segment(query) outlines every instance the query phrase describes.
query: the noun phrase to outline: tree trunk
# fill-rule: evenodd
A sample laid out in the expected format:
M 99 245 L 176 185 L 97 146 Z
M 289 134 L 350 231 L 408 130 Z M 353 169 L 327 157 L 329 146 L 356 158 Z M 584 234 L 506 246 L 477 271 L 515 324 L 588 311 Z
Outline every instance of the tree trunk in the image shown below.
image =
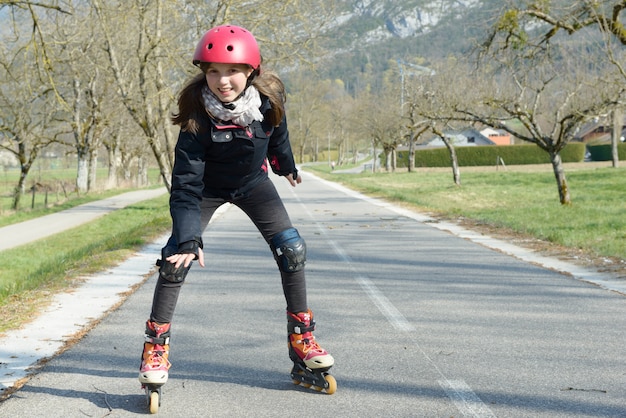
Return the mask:
M 171 191 L 171 173 L 170 168 L 168 163 L 169 159 L 161 150 L 161 146 L 158 138 L 148 136 L 148 142 L 156 158 L 160 171 L 161 177 L 168 192 Z
M 148 185 L 148 164 L 145 157 L 141 156 L 138 159 L 138 164 L 137 183 L 138 187 L 144 187 Z
M 108 175 L 106 185 L 106 189 L 114 189 L 118 187 L 118 169 L 121 165 L 121 158 L 119 145 L 116 140 L 115 142 L 107 146 L 106 147 L 108 154 Z
M 84 148 L 77 148 L 77 169 L 76 188 L 79 193 L 86 193 L 88 190 L 88 180 L 89 166 L 88 151 Z
M 456 151 L 453 145 L 447 137 L 437 128 L 433 126 L 431 128 L 434 134 L 435 134 L 441 138 L 449 152 L 453 175 L 453 180 L 456 185 L 459 186 L 461 185 L 460 175 L 460 171 Z
M 26 181 L 30 167 L 22 165 L 20 170 L 20 174 L 19 178 L 18 183 L 15 189 L 12 205 L 12 210 L 18 210 L 20 204 L 21 198 L 24 194 Z
M 571 199 L 569 189 L 566 178 L 563 165 L 562 160 L 558 152 L 550 152 L 550 156 L 557 185 L 559 194 L 560 202 L 563 205 L 571 205 Z
M 372 169 L 372 173 L 375 173 L 376 171 L 377 163 L 376 144 L 376 143 L 373 139 L 372 142 L 372 152 L 373 158 Z
M 97 149 L 91 152 L 90 151 L 89 160 L 88 185 L 88 191 L 91 191 L 97 189 L 97 171 L 98 161 L 97 157 L 98 153 Z
M 411 134 L 409 141 L 409 153 L 408 168 L 408 172 L 414 172 L 415 170 L 415 143 L 414 138 Z
M 453 175 L 453 180 L 456 185 L 459 186 L 461 185 L 460 172 L 456 151 L 454 147 L 447 138 L 442 137 L 445 144 L 449 152 L 451 164 Z
M 615 169 L 619 167 L 619 163 L 618 144 L 620 143 L 623 126 L 623 117 L 621 109 L 616 108 L 613 113 L 613 123 L 612 142 L 612 165 Z

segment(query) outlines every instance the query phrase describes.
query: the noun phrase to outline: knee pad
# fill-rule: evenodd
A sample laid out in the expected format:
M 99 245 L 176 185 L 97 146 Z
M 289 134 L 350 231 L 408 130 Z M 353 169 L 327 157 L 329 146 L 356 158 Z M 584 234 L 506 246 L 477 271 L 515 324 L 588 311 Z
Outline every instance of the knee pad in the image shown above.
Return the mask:
M 275 258 L 280 270 L 284 272 L 295 272 L 304 269 L 306 258 L 306 245 L 304 239 L 301 238 L 298 232 L 295 228 L 290 228 L 275 235 L 271 240 L 270 244 Z
M 175 283 L 180 283 L 184 281 L 191 267 L 192 263 L 189 264 L 189 266 L 185 267 L 182 265 L 177 268 L 176 269 L 175 264 L 170 262 L 165 259 L 157 260 L 156 265 L 159 266 L 159 276 L 164 279 L 170 282 Z

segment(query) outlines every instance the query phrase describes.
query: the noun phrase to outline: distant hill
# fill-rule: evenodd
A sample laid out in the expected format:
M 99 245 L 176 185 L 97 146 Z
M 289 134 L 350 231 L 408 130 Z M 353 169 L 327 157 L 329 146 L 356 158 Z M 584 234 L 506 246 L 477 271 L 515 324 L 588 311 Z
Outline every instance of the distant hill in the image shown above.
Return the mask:
M 497 0 L 338 0 L 337 8 L 336 24 L 330 31 L 326 49 L 329 53 L 320 72 L 324 77 L 342 79 L 349 91 L 355 88 L 360 73 L 368 66 L 375 72 L 381 72 L 388 68 L 390 60 L 395 61 L 399 59 L 411 61 L 419 57 L 426 66 L 433 59 L 465 53 L 484 39 L 487 30 L 502 7 L 502 2 Z

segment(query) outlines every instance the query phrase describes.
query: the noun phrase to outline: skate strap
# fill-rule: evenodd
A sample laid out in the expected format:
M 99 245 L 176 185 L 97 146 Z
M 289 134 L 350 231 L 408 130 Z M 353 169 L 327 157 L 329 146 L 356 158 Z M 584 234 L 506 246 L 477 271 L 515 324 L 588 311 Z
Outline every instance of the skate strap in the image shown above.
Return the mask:
M 169 335 L 164 337 L 157 337 L 146 335 L 145 336 L 145 341 L 152 344 L 163 345 L 168 345 L 170 340 Z
M 290 322 L 288 324 L 288 331 L 292 333 L 299 334 L 303 334 L 309 332 L 311 332 L 315 330 L 315 322 L 311 321 L 310 325 L 307 327 L 304 323 L 292 322 L 294 323 Z

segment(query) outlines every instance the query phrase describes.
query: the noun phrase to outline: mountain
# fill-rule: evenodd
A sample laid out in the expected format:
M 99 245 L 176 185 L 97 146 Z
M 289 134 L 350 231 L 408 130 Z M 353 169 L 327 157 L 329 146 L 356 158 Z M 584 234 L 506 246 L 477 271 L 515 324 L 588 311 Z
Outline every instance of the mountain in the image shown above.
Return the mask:
M 368 68 L 373 72 L 382 72 L 393 62 L 399 59 L 428 65 L 429 61 L 447 56 L 466 53 L 484 38 L 493 18 L 498 15 L 497 9 L 502 7 L 500 0 L 338 0 L 336 17 L 328 34 L 327 44 L 324 49 L 330 51 L 324 62 L 321 73 L 324 77 L 342 79 L 349 90 L 355 90 L 361 73 Z

